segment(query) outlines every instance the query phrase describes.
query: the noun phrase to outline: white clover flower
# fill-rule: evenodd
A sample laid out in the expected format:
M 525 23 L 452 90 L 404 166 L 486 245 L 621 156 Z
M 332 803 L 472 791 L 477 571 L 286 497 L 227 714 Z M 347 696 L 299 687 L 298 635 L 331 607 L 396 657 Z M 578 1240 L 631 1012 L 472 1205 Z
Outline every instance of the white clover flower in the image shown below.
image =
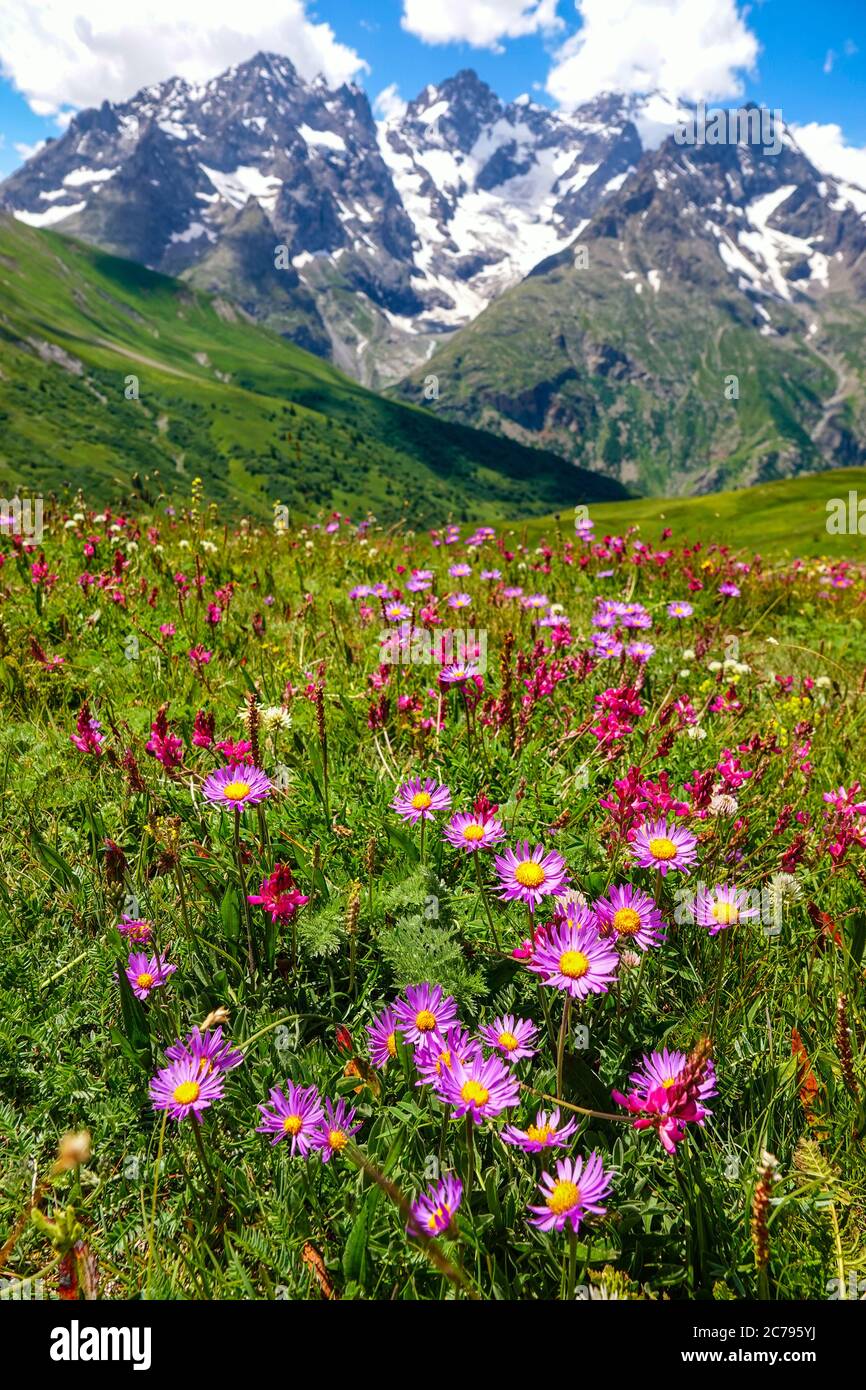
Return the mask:
M 190 545 L 189 541 L 185 539 L 181 539 L 178 543 L 180 548 L 185 549 L 189 549 Z
M 738 809 L 738 804 L 736 799 L 728 794 L 724 793 L 717 793 L 711 797 L 708 810 L 712 816 L 731 816 L 735 815 Z
M 76 529 L 77 523 L 75 519 L 69 519 L 64 524 L 64 530 L 72 530 Z
M 686 727 L 683 731 L 687 737 L 695 741 L 701 741 L 707 738 L 706 730 L 698 725 L 691 725 Z
M 722 670 L 722 664 L 718 661 L 712 661 L 708 663 L 707 669 L 711 672 L 716 673 Z
M 694 649 L 690 648 L 685 648 L 682 653 L 683 660 L 687 662 L 694 662 L 696 655 Z
M 686 679 L 690 677 L 692 673 L 690 668 L 682 668 L 678 673 L 678 677 L 682 679 Z
M 825 675 L 823 675 L 816 678 L 815 683 L 816 688 L 823 689 L 828 689 L 831 685 L 831 679 Z
M 207 540 L 201 540 L 200 545 L 202 550 L 208 553 L 215 553 L 218 548 L 216 544 Z

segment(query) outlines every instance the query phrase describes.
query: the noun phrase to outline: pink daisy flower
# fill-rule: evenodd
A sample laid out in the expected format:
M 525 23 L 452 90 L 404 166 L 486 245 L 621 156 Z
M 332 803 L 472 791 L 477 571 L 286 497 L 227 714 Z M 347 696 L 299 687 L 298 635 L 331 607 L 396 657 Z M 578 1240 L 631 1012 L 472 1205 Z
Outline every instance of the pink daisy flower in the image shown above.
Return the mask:
M 545 896 L 559 894 L 565 886 L 568 874 L 567 866 L 563 857 L 555 851 L 547 851 L 538 843 L 532 851 L 527 840 L 508 850 L 502 855 L 497 855 L 494 862 L 500 881 L 500 898 L 505 901 L 518 899 L 526 903 L 533 912 Z
M 723 884 L 710 889 L 703 885 L 699 887 L 692 905 L 692 910 L 697 922 L 708 929 L 711 937 L 743 920 L 753 919 L 759 915 L 759 908 L 752 904 L 750 896 L 747 892 L 730 884 Z
M 236 763 L 216 770 L 204 779 L 203 790 L 205 797 L 213 803 L 239 811 L 250 805 L 256 805 L 268 797 L 273 785 L 265 773 L 250 762 Z
M 272 1145 L 288 1137 L 291 1142 L 291 1154 L 306 1157 L 313 1145 L 313 1136 L 323 1117 L 321 1099 L 315 1085 L 303 1088 L 288 1080 L 285 1094 L 278 1086 L 268 1091 L 272 1109 L 264 1103 L 257 1104 L 264 1120 L 257 1128 L 257 1132 L 273 1133 Z
M 537 1112 L 535 1123 L 527 1126 L 526 1131 L 513 1126 L 503 1126 L 500 1137 L 504 1142 L 520 1148 L 526 1152 L 537 1153 L 547 1148 L 565 1147 L 577 1129 L 577 1120 L 572 1120 L 560 1127 L 560 1111 L 557 1106 L 549 1115 L 543 1109 Z
M 594 920 L 582 926 L 562 925 L 549 929 L 545 937 L 536 947 L 527 968 L 540 976 L 542 984 L 567 991 L 572 998 L 582 999 L 593 993 L 607 992 L 609 982 L 616 973 L 619 963 L 619 957 L 612 943 L 598 935 L 598 930 Z
M 450 1068 L 442 1070 L 436 1086 L 437 1093 L 442 1100 L 453 1107 L 455 1119 L 469 1113 L 476 1125 L 485 1119 L 494 1118 L 504 1110 L 517 1104 L 519 1097 L 519 1084 L 512 1072 L 496 1054 L 485 1059 L 478 1053 L 465 1062 L 455 1057 Z
M 409 986 L 405 993 L 405 999 L 401 998 L 395 1001 L 394 1008 L 398 1028 L 408 1043 L 417 1045 L 434 1033 L 444 1034 L 445 1030 L 457 1021 L 457 1004 L 452 996 L 444 996 L 440 985 L 425 982 L 416 986 Z
M 397 1019 L 394 1009 L 388 1006 L 366 1028 L 369 1039 L 370 1057 L 373 1067 L 384 1068 L 389 1060 L 397 1057 L 396 1039 Z
M 672 869 L 688 874 L 690 867 L 697 859 L 697 838 L 683 827 L 673 823 L 669 825 L 665 818 L 647 822 L 636 832 L 635 837 L 629 848 L 633 857 L 641 867 L 658 869 L 663 877 Z
M 600 935 L 607 937 L 614 934 L 617 942 L 630 946 L 634 945 L 643 951 L 664 941 L 662 916 L 651 897 L 642 890 L 629 884 L 610 886 L 606 896 L 595 901 L 594 908 L 599 924 Z
M 449 1229 L 462 1198 L 462 1184 L 458 1178 L 452 1174 L 448 1174 L 429 1187 L 412 1205 L 412 1216 L 406 1231 L 411 1235 L 432 1238 L 442 1235 Z
M 487 1045 L 501 1053 L 507 1062 L 515 1064 L 522 1059 L 536 1055 L 538 1049 L 533 1046 L 538 1034 L 538 1027 L 529 1019 L 516 1019 L 514 1015 L 507 1014 L 496 1017 L 492 1024 L 483 1027 L 478 1031 Z
M 125 973 L 133 992 L 138 999 L 145 1001 L 153 990 L 164 985 L 169 977 L 178 968 L 155 955 L 149 958 L 142 952 L 130 954 Z
M 451 794 L 449 788 L 428 777 L 423 782 L 416 778 L 400 786 L 397 790 L 390 808 L 404 819 L 414 824 L 421 820 L 432 819 L 434 813 L 449 809 L 451 802 Z
M 529 1219 L 538 1229 L 562 1231 L 569 1223 L 575 1234 L 588 1215 L 603 1215 L 606 1211 L 603 1201 L 611 1189 L 611 1174 L 605 1171 L 600 1156 L 594 1151 L 586 1161 L 581 1157 L 556 1161 L 556 1178 L 544 1171 L 538 1192 L 544 1203 L 540 1206 L 529 1206 L 529 1210 L 535 1214 Z
M 470 1037 L 469 1031 L 455 1023 L 441 1034 L 437 1032 L 429 1035 L 416 1047 L 414 1060 L 420 1078 L 416 1085 L 437 1085 L 444 1069 L 449 1069 L 456 1058 L 465 1063 L 481 1052 L 480 1042 Z
M 470 853 L 489 848 L 503 839 L 505 832 L 500 822 L 494 818 L 486 819 L 471 812 L 462 812 L 454 815 L 449 823 L 443 830 L 443 836 L 451 845 Z
M 339 1099 L 335 1107 L 329 1099 L 325 1099 L 326 1114 L 312 1134 L 311 1142 L 313 1147 L 321 1152 L 322 1163 L 326 1163 L 335 1155 L 344 1150 L 352 1136 L 361 1126 L 361 1121 L 355 1122 L 356 1109 L 347 1107 L 346 1100 Z
M 181 1058 L 172 1061 L 171 1066 L 160 1070 L 150 1083 L 149 1091 L 154 1110 L 166 1110 L 172 1119 L 179 1121 L 191 1114 L 197 1122 L 201 1123 L 201 1112 L 223 1096 L 223 1077 L 221 1071 L 202 1072 L 199 1060 L 185 1053 Z

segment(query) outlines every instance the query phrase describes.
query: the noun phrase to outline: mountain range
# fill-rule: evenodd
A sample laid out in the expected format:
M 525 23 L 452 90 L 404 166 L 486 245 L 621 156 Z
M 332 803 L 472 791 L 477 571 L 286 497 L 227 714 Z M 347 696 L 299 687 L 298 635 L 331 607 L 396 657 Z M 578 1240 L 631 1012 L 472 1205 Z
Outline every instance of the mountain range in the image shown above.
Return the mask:
M 661 136 L 683 105 L 661 94 L 607 94 L 567 114 L 523 98 L 505 104 L 471 71 L 461 71 L 377 123 L 362 89 L 303 80 L 287 57 L 263 53 L 199 87 L 177 78 L 143 90 L 129 101 L 83 112 L 0 186 L 0 205 L 33 228 L 48 227 L 187 282 L 369 385 L 452 421 L 483 428 L 517 444 L 541 448 L 645 493 L 700 492 L 866 461 L 866 396 L 862 362 L 866 315 L 866 193 L 815 168 L 778 116 L 770 145 L 687 143 Z

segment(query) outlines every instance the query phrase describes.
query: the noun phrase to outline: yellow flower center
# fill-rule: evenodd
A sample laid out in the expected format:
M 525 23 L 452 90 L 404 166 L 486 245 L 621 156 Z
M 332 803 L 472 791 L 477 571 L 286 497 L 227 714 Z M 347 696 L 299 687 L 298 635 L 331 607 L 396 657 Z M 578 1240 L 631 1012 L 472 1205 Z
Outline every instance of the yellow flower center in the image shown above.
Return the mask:
M 676 857 L 677 851 L 677 847 L 671 839 L 665 836 L 652 838 L 649 843 L 649 851 L 652 857 L 657 860 L 668 861 Z
M 386 1044 L 387 1048 L 388 1054 L 392 1058 L 397 1056 L 397 1051 L 395 1033 L 392 1032 L 388 1035 Z
M 450 1050 L 444 1050 L 440 1055 L 436 1065 L 437 1074 L 441 1075 L 443 1066 L 449 1071 L 451 1067 L 451 1054 Z
M 463 831 L 464 839 L 471 842 L 476 842 L 482 840 L 485 832 L 483 827 L 474 823 L 466 826 Z
M 472 1078 L 464 1083 L 461 1089 L 461 1097 L 466 1102 L 482 1106 L 489 1100 L 489 1091 L 479 1082 Z
M 613 919 L 613 925 L 617 933 L 623 935 L 636 935 L 641 925 L 641 918 L 637 911 L 631 908 L 621 908 L 615 912 Z
M 676 1082 L 677 1078 L 673 1076 L 662 1080 L 662 1084 L 663 1088 L 668 1089 L 673 1086 Z
M 238 779 L 226 784 L 223 790 L 224 798 L 234 801 L 239 801 L 245 798 L 250 793 L 251 789 L 250 784 L 242 779 Z
M 504 1048 L 509 1051 L 513 1050 L 519 1046 L 517 1037 L 512 1032 L 504 1031 L 498 1035 L 498 1043 Z
M 428 1009 L 423 1009 L 416 1014 L 415 1023 L 417 1029 L 421 1032 L 428 1032 L 434 1029 L 436 1025 L 436 1019 L 434 1014 Z
M 432 798 L 430 794 L 426 792 L 419 792 L 413 796 L 410 803 L 413 809 L 422 810 L 429 808 L 432 802 Z
M 173 1097 L 176 1102 L 181 1105 L 193 1103 L 198 1097 L 200 1093 L 200 1088 L 197 1082 L 193 1081 L 186 1081 L 179 1084 L 175 1089 L 173 1093 Z
M 303 1117 L 299 1114 L 290 1114 L 283 1119 L 283 1128 L 285 1132 L 295 1136 L 300 1132 L 303 1124 Z
M 348 1136 L 344 1131 L 337 1129 L 331 1129 L 328 1135 L 328 1142 L 331 1149 L 335 1151 L 339 1151 L 343 1149 L 348 1142 Z
M 724 901 L 719 901 L 714 904 L 712 910 L 712 915 L 717 924 L 724 925 L 736 924 L 739 920 L 739 910 L 734 904 Z
M 515 869 L 515 878 L 521 886 L 529 888 L 537 888 L 543 884 L 546 876 L 543 868 L 537 862 L 529 860 L 518 864 Z
M 137 976 L 137 983 L 140 988 L 147 989 L 151 988 L 154 984 L 154 978 L 152 974 L 144 972 Z
M 529 1140 L 540 1143 L 545 1143 L 551 1134 L 555 1133 L 551 1126 L 545 1124 L 540 1128 L 533 1124 L 529 1124 L 526 1133 Z
M 442 1204 L 435 1209 L 428 1218 L 427 1223 L 428 1229 L 435 1234 L 440 1222 L 447 1221 L 450 1225 L 451 1213 L 451 1209 L 446 1204 Z
M 575 1183 L 563 1180 L 557 1182 L 547 1202 L 548 1207 L 554 1214 L 559 1215 L 572 1210 L 580 1200 L 580 1191 Z
M 588 958 L 582 951 L 568 950 L 561 955 L 559 963 L 560 973 L 568 978 L 578 979 L 584 976 L 590 968 L 590 962 Z

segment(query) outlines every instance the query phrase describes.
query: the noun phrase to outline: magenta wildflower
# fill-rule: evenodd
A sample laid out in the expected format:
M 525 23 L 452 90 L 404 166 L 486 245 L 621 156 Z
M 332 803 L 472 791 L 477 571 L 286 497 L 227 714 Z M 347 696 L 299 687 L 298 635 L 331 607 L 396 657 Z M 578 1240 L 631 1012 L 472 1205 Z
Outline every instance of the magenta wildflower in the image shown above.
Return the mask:
M 600 1156 L 594 1151 L 586 1161 L 581 1157 L 556 1161 L 556 1178 L 544 1171 L 538 1191 L 545 1205 L 528 1207 L 535 1215 L 530 1218 L 531 1224 L 544 1231 L 562 1231 L 569 1223 L 575 1234 L 588 1215 L 603 1215 L 606 1211 L 603 1201 L 610 1191 L 611 1175 L 605 1171 Z
M 636 946 L 643 951 L 663 941 L 663 919 L 652 898 L 642 890 L 629 884 L 610 886 L 606 896 L 594 902 L 594 910 L 599 923 L 599 929 L 602 936 L 614 935 L 617 941 Z
M 665 818 L 646 822 L 636 833 L 629 848 L 632 855 L 641 867 L 658 869 L 663 877 L 671 870 L 678 870 L 686 874 L 697 858 L 697 838 L 687 830 L 673 823 L 669 825 Z
M 617 1091 L 611 1092 L 615 1101 L 640 1117 L 634 1121 L 634 1129 L 653 1128 L 667 1152 L 674 1153 L 677 1145 L 683 1139 L 687 1123 L 703 1124 L 706 1116 L 712 1114 L 702 1102 L 716 1094 L 716 1079 L 713 1065 L 706 1047 L 699 1047 L 691 1058 L 678 1051 L 669 1052 L 667 1048 L 642 1057 L 643 1068 L 630 1075 L 629 1082 L 633 1089 L 627 1096 Z
M 396 1037 L 397 1017 L 394 1009 L 388 1005 L 366 1028 L 370 1042 L 370 1056 L 373 1067 L 384 1068 L 389 1060 L 397 1057 Z
M 480 1043 L 471 1037 L 468 1031 L 456 1022 L 441 1033 L 437 1032 L 428 1035 L 416 1046 L 414 1060 L 420 1078 L 416 1085 L 437 1085 L 443 1070 L 451 1067 L 455 1059 L 465 1063 L 481 1052 Z
M 133 992 L 138 999 L 145 1000 L 154 989 L 162 987 L 178 967 L 173 964 L 169 964 L 156 955 L 148 958 L 144 952 L 130 954 L 125 973 Z
M 462 1198 L 462 1184 L 458 1178 L 452 1174 L 446 1174 L 418 1197 L 412 1205 L 412 1216 L 406 1230 L 409 1234 L 415 1236 L 425 1236 L 431 1238 L 441 1235 L 448 1231 Z
M 134 918 L 125 913 L 117 925 L 117 929 L 121 935 L 125 936 L 136 945 L 147 945 L 151 938 L 153 931 L 152 924 L 144 919 Z
M 538 1034 L 538 1028 L 530 1019 L 516 1019 L 514 1015 L 506 1014 L 496 1017 L 491 1024 L 480 1028 L 480 1036 L 490 1047 L 496 1049 L 510 1064 L 515 1064 L 522 1059 L 536 1055 L 538 1049 L 533 1046 Z
M 540 1152 L 547 1148 L 565 1147 L 577 1129 L 577 1120 L 571 1120 L 560 1127 L 560 1111 L 557 1106 L 549 1115 L 543 1110 L 538 1111 L 534 1123 L 530 1123 L 525 1130 L 512 1126 L 504 1126 L 499 1136 L 505 1142 L 530 1153 Z
M 288 1080 L 285 1093 L 278 1086 L 268 1091 L 272 1110 L 264 1103 L 257 1104 L 263 1121 L 257 1128 L 257 1132 L 273 1134 L 272 1145 L 288 1137 L 291 1141 L 291 1154 L 306 1157 L 313 1144 L 313 1136 L 324 1114 L 318 1089 L 313 1085 L 305 1089 Z
M 501 1058 L 494 1054 L 485 1059 L 477 1052 L 465 1062 L 454 1056 L 450 1067 L 441 1071 L 435 1089 L 442 1100 L 453 1107 L 455 1119 L 469 1113 L 476 1125 L 488 1118 L 494 1118 L 504 1110 L 517 1104 L 519 1097 L 519 1083 Z
M 565 886 L 568 874 L 567 866 L 563 857 L 554 850 L 547 851 L 538 843 L 532 851 L 527 840 L 508 850 L 502 855 L 497 855 L 494 862 L 500 881 L 500 898 L 505 901 L 519 899 L 525 903 L 533 912 L 545 896 L 559 894 Z
M 409 986 L 405 993 L 405 999 L 401 998 L 395 1001 L 394 1008 L 398 1028 L 408 1043 L 416 1045 L 435 1032 L 442 1033 L 457 1020 L 457 1004 L 452 996 L 444 996 L 441 985 L 426 982 L 415 986 Z
M 170 1066 L 159 1070 L 150 1083 L 150 1094 L 154 1110 L 166 1110 L 172 1119 L 179 1121 L 191 1114 L 197 1122 L 201 1124 L 201 1112 L 223 1096 L 223 1074 L 216 1070 L 202 1071 L 199 1060 L 191 1056 L 185 1055 L 172 1061 Z
M 742 920 L 753 919 L 759 915 L 759 908 L 752 903 L 750 896 L 746 891 L 728 883 L 709 889 L 703 885 L 699 887 L 692 905 L 692 910 L 697 922 L 708 929 L 712 937 L 726 928 L 735 925 Z
M 70 736 L 70 740 L 79 751 L 96 756 L 101 756 L 105 736 L 101 731 L 101 726 L 98 720 L 91 716 L 86 700 L 82 706 L 76 722 L 76 734 Z
M 433 778 L 427 777 L 423 782 L 417 778 L 401 785 L 395 793 L 391 808 L 404 819 L 414 824 L 421 820 L 430 820 L 435 812 L 447 810 L 451 804 L 451 793 L 448 787 L 437 783 Z
M 536 946 L 526 968 L 541 976 L 542 984 L 564 990 L 573 998 L 584 998 L 591 993 L 607 992 L 609 982 L 617 972 L 619 959 L 613 944 L 599 935 L 594 919 L 581 926 L 562 925 L 549 928 L 544 939 Z
M 491 847 L 503 839 L 505 832 L 500 822 L 492 817 L 486 818 L 473 812 L 462 812 L 454 815 L 442 832 L 445 839 L 455 847 L 471 853 Z
M 212 1031 L 201 1032 L 196 1025 L 184 1040 L 178 1040 L 166 1050 L 166 1057 L 176 1062 L 188 1057 L 198 1062 L 200 1074 L 207 1074 L 213 1071 L 226 1072 L 240 1065 L 244 1059 L 243 1053 L 233 1047 L 229 1041 L 224 1041 L 221 1025 Z
M 314 1148 L 320 1150 L 323 1163 L 327 1163 L 335 1155 L 344 1150 L 351 1138 L 361 1126 L 361 1121 L 355 1122 L 356 1109 L 347 1107 L 346 1100 L 339 1099 L 335 1107 L 327 1097 L 325 1103 L 326 1114 L 312 1134 L 311 1144 Z
M 273 785 L 264 772 L 251 763 L 233 763 L 209 774 L 203 782 L 203 794 L 213 803 L 239 810 L 249 805 L 255 805 L 267 798 Z
M 247 901 L 251 904 L 260 906 L 270 914 L 273 923 L 285 923 L 292 917 L 298 908 L 308 903 L 309 897 L 301 894 L 296 887 L 291 869 L 288 865 L 277 862 L 271 874 L 262 880 L 258 894 L 248 895 Z

